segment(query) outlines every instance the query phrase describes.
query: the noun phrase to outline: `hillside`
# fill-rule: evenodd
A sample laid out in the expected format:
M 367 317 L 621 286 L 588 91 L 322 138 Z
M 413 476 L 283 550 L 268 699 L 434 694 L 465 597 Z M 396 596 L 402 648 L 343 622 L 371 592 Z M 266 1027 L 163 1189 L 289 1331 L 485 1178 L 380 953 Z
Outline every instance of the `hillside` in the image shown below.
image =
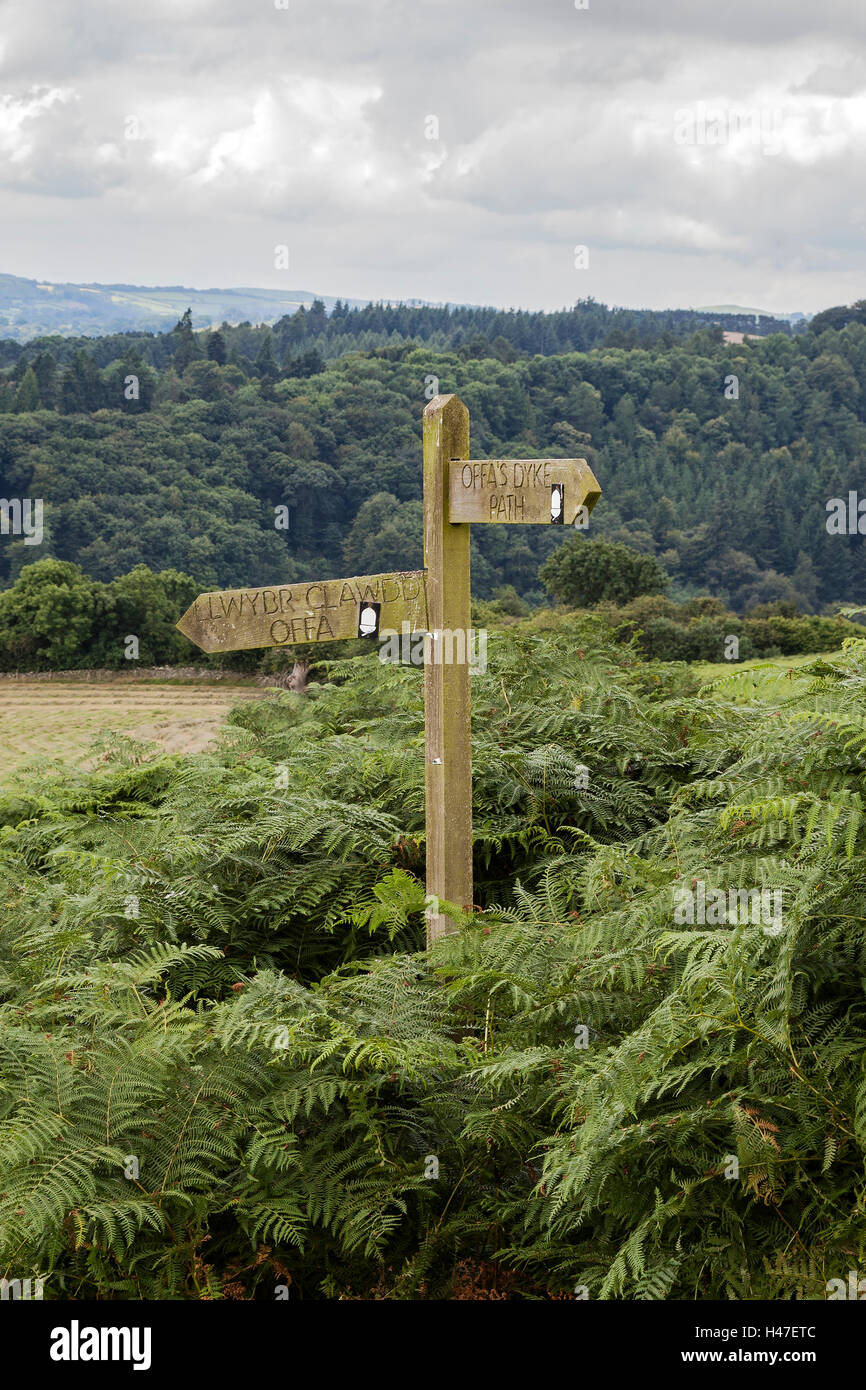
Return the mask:
M 200 290 L 182 286 L 153 287 L 122 284 L 99 284 L 53 283 L 4 274 L 0 276 L 0 336 L 22 343 L 41 335 L 94 336 L 134 330 L 159 332 L 171 328 L 187 307 L 192 307 L 200 324 L 217 326 L 224 322 L 238 324 L 242 322 L 269 323 L 320 297 L 330 310 L 337 300 L 301 290 L 284 290 L 245 287 Z M 360 305 L 366 301 L 349 301 L 352 305 Z
M 828 532 L 828 503 L 860 488 L 866 445 L 866 327 L 861 323 L 725 346 L 716 327 L 677 340 L 657 327 L 647 348 L 624 348 L 611 310 L 590 304 L 571 316 L 501 316 L 486 335 L 471 328 L 481 311 L 338 309 L 329 319 L 320 303 L 265 328 L 196 335 L 188 321 L 171 334 L 97 339 L 92 352 L 57 341 L 28 345 L 0 377 L 0 496 L 44 499 L 44 536 L 38 548 L 10 535 L 0 547 L 0 582 L 9 584 L 24 565 L 48 555 L 75 562 L 96 579 L 107 581 L 139 565 L 184 571 L 206 587 L 286 581 L 310 576 L 418 567 L 421 556 L 421 414 L 432 390 L 457 391 L 470 408 L 475 456 L 587 456 L 604 490 L 589 532 L 657 556 L 672 578 L 674 598 L 710 591 L 739 611 L 750 603 L 789 600 L 808 610 L 862 598 L 866 576 L 862 535 Z M 479 598 L 510 585 L 532 604 L 543 600 L 537 569 L 560 540 L 545 527 L 514 535 L 478 526 L 473 535 L 473 583 Z M 555 351 L 559 333 L 603 340 L 608 345 L 579 351 Z M 400 340 L 388 323 L 432 334 L 426 344 Z M 548 355 L 516 345 L 548 335 Z M 442 323 L 450 324 L 452 346 L 437 348 Z M 275 528 L 278 507 L 288 508 L 288 529 Z M 399 340 L 383 349 L 365 345 L 377 336 Z M 329 344 L 336 355 L 326 364 L 320 347 Z

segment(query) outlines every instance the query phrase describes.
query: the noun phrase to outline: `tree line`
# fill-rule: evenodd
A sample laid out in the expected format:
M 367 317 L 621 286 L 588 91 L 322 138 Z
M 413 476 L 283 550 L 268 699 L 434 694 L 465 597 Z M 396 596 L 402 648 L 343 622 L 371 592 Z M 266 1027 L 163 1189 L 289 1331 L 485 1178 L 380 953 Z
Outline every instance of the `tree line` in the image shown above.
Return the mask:
M 802 321 L 793 326 L 786 320 L 735 313 L 708 313 L 691 310 L 637 310 L 605 306 L 588 296 L 567 309 L 552 312 L 451 305 L 435 306 L 371 304 L 354 308 L 338 299 L 330 315 L 320 298 L 279 319 L 274 325 L 245 323 L 202 329 L 193 344 L 191 310 L 187 310 L 171 334 L 134 330 L 91 338 L 72 335 L 39 335 L 25 345 L 13 339 L 0 339 L 0 369 L 23 364 L 22 371 L 42 353 L 49 353 L 57 364 L 66 366 L 78 351 L 86 351 L 101 368 L 133 348 L 143 362 L 161 371 L 180 353 L 180 367 L 188 355 L 232 361 L 245 370 L 269 363 L 291 365 L 305 349 L 330 360 L 351 351 L 421 343 L 443 350 L 453 349 L 469 356 L 502 355 L 506 361 L 518 356 L 592 350 L 602 346 L 647 347 L 658 342 L 667 346 L 700 330 L 727 330 L 758 334 L 803 332 Z M 842 310 L 830 310 L 836 328 Z
M 179 618 L 206 586 L 190 575 L 173 570 L 154 572 L 141 565 L 107 583 L 92 578 L 72 562 L 46 558 L 24 567 L 12 586 L 0 592 L 0 671 L 129 670 L 153 666 L 197 666 L 266 673 L 284 672 L 300 657 L 316 666 L 333 659 L 368 654 L 370 645 L 359 639 L 209 655 L 201 651 L 175 628 Z M 719 599 L 707 596 L 676 604 L 662 594 L 668 578 L 655 560 L 603 540 L 567 543 L 543 566 L 542 577 L 551 601 L 561 601 L 567 611 L 591 609 L 616 644 L 633 643 L 640 654 L 657 660 L 723 662 L 839 649 L 845 638 L 861 636 L 862 628 L 837 616 L 802 615 L 786 601 L 756 606 L 745 619 L 727 609 Z M 492 600 L 473 602 L 472 623 L 496 631 L 523 624 L 529 633 L 552 620 L 546 609 L 533 611 L 511 586 L 502 586 Z

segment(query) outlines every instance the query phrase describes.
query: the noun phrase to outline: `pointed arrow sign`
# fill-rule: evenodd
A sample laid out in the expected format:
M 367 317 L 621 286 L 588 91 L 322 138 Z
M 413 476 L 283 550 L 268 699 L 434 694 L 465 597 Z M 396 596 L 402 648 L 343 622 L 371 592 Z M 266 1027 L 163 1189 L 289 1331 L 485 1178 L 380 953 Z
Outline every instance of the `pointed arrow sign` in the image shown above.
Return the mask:
M 572 525 L 578 518 L 585 520 L 601 495 L 600 487 L 586 459 L 490 460 L 451 460 L 449 468 L 449 520 L 453 523 L 473 522 L 557 524 Z
M 176 628 L 207 653 L 362 637 L 378 638 L 381 629 L 398 629 L 407 622 L 413 632 L 427 630 L 427 610 L 424 571 L 357 577 L 207 593 L 198 597 L 179 621 Z

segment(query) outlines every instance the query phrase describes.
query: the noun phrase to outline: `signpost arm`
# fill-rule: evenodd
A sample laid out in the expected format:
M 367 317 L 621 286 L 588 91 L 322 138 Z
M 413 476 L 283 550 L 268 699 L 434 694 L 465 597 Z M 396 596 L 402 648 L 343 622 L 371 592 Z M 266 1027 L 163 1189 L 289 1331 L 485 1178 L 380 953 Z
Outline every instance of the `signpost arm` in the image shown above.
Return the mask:
M 425 639 L 426 813 L 426 884 L 428 896 L 454 902 L 470 910 L 473 904 L 472 805 L 469 644 L 470 614 L 470 525 L 449 522 L 449 473 L 451 460 L 469 458 L 469 410 L 455 395 L 436 395 L 424 409 L 424 558 L 427 576 L 428 635 Z M 453 922 L 434 908 L 427 911 L 427 949 L 440 937 L 455 929 Z M 448 651 L 443 651 L 445 632 L 449 634 Z

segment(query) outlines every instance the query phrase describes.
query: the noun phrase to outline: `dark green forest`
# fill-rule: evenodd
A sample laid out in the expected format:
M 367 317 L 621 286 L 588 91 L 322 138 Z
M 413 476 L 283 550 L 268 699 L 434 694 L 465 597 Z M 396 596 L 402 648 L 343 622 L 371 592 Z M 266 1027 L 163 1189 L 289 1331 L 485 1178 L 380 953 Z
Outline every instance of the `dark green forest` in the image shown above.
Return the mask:
M 828 534 L 828 503 L 862 487 L 866 445 L 866 325 L 861 304 L 818 315 L 804 332 L 783 331 L 725 346 L 720 325 L 666 324 L 660 314 L 618 326 L 617 312 L 590 302 L 557 316 L 423 308 L 303 309 L 270 328 L 243 326 L 198 334 L 187 314 L 171 334 L 1 344 L 0 496 L 43 498 L 45 535 L 39 549 L 7 535 L 0 546 L 0 582 L 8 586 L 25 565 L 47 556 L 75 563 L 93 579 L 109 583 L 140 565 L 191 575 L 202 588 L 421 566 L 421 413 L 433 390 L 456 391 L 470 408 L 474 456 L 587 456 L 605 493 L 587 532 L 658 558 L 670 578 L 669 598 L 686 599 L 709 592 L 740 614 L 755 604 L 786 602 L 813 613 L 862 597 L 866 572 L 861 534 Z M 545 528 L 476 527 L 473 531 L 473 589 L 487 601 L 511 586 L 531 606 L 546 601 L 538 570 L 560 541 Z M 366 334 L 384 334 L 390 346 L 369 346 Z

